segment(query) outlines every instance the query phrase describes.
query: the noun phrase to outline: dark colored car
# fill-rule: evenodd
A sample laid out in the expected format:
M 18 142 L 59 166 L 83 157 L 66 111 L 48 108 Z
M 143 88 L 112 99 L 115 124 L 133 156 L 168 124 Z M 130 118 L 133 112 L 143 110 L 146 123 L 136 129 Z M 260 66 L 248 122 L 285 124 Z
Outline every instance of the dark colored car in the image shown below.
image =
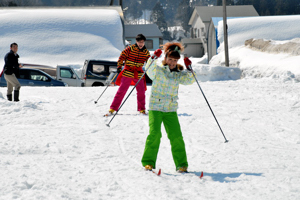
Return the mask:
M 103 86 L 109 84 L 113 77 L 117 78 L 113 75 L 115 75 L 117 68 L 117 62 L 113 61 L 99 60 L 86 60 L 83 67 L 82 72 L 82 76 L 85 83 L 85 86 Z M 152 80 L 145 73 L 146 81 L 147 85 L 151 85 L 152 84 Z M 114 79 L 111 84 L 114 85 Z
M 104 86 L 105 84 L 105 82 L 112 71 L 116 71 L 117 69 L 117 62 L 112 61 L 100 60 L 86 60 L 83 67 L 82 71 L 82 75 L 85 86 L 89 87 L 92 86 L 92 87 L 97 86 Z
M 18 78 L 19 83 L 20 81 L 21 86 L 63 86 L 68 86 L 66 83 L 53 79 L 50 75 L 40 70 L 34 69 L 20 68 L 20 78 Z M 6 81 L 4 77 L 4 74 L 2 74 L 2 76 L 0 78 L 0 87 L 6 87 L 7 85 Z

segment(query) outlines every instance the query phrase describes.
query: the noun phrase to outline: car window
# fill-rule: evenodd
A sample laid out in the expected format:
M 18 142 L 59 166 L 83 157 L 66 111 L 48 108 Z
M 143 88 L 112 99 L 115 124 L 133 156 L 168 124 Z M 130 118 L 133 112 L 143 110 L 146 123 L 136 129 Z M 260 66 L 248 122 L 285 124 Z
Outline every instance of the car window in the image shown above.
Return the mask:
M 92 72 L 95 73 L 99 74 L 104 72 L 105 70 L 105 69 L 104 65 L 99 65 L 93 64 L 92 67 Z
M 47 81 L 48 79 L 45 75 L 38 71 L 30 71 L 30 75 L 29 78 L 30 80 L 39 81 Z
M 109 66 L 109 73 L 113 72 L 111 71 L 116 71 L 117 70 L 117 66 Z
M 65 69 L 61 68 L 60 71 L 60 76 L 63 78 L 73 78 L 73 72 L 69 69 Z
M 20 79 L 28 79 L 28 71 L 26 70 L 21 70 L 19 71 L 20 75 Z

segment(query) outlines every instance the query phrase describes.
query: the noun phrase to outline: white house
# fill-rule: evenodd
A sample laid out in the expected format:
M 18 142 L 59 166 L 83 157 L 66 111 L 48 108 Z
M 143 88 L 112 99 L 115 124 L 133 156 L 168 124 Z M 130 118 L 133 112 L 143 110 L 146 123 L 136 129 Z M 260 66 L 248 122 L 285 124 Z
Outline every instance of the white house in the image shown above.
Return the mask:
M 185 52 L 188 56 L 201 57 L 206 53 L 209 53 L 208 48 L 209 39 L 214 39 L 213 37 L 209 38 L 209 33 L 211 21 L 213 17 L 223 17 L 223 6 L 209 6 L 211 7 L 203 6 L 196 6 L 194 9 L 189 21 L 189 25 L 191 25 L 191 38 L 186 38 L 182 40 L 185 46 Z M 236 17 L 255 16 L 259 16 L 255 8 L 251 5 L 243 5 L 239 6 L 226 6 L 227 17 Z

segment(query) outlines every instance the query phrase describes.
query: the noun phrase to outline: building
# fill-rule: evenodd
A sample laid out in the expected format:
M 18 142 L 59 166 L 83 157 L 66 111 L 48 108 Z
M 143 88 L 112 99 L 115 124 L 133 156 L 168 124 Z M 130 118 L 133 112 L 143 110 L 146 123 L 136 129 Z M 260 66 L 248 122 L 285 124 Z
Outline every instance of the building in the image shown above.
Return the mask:
M 140 24 L 136 25 L 126 25 L 124 26 L 125 30 L 125 38 L 130 44 L 134 44 L 136 41 L 135 39 L 138 34 L 142 34 L 145 35 L 146 38 L 145 45 L 146 46 L 148 50 L 153 51 L 159 48 L 159 46 L 163 44 L 163 36 L 156 24 Z
M 215 38 L 209 37 L 209 31 L 211 31 L 210 26 L 212 22 L 212 17 L 223 17 L 223 6 L 209 6 L 211 7 L 203 6 L 196 6 L 194 9 L 189 21 L 189 25 L 191 25 L 191 38 L 186 38 L 182 40 L 185 46 L 185 52 L 187 56 L 202 57 L 205 53 L 209 53 L 208 57 L 213 57 L 209 49 L 208 44 L 212 41 L 207 41 Z M 242 5 L 240 6 L 226 6 L 227 17 L 237 17 L 256 16 L 260 16 L 252 5 Z M 212 30 L 215 31 L 215 29 Z

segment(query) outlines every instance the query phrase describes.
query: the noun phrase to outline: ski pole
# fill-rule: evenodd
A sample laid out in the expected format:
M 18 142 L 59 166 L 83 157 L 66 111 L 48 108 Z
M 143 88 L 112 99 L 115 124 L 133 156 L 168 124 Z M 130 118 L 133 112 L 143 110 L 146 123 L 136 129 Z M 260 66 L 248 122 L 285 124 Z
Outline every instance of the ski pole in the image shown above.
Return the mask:
M 195 75 L 191 65 L 190 65 L 186 68 L 190 68 L 193 75 L 195 79 L 202 94 L 207 104 L 210 109 L 215 120 L 225 140 L 225 143 L 229 142 L 228 141 L 225 136 L 221 128 L 215 115 L 205 95 L 204 94 L 203 90 L 202 90 L 198 81 Z
M 137 85 L 141 80 L 143 78 L 147 71 L 150 67 L 152 65 L 153 61 L 157 59 L 156 55 L 154 58 L 147 69 L 146 69 L 141 77 L 134 86 L 130 92 L 127 96 L 126 98 L 120 106 L 119 108 L 113 116 L 111 120 L 110 120 L 108 124 L 106 124 L 109 128 L 110 126 L 110 124 L 119 111 L 122 107 L 126 101 L 133 91 Z
M 94 103 L 97 104 L 98 101 L 106 90 L 110 85 L 115 78 L 118 74 L 119 73 L 116 73 L 110 82 L 102 93 L 99 97 Z

